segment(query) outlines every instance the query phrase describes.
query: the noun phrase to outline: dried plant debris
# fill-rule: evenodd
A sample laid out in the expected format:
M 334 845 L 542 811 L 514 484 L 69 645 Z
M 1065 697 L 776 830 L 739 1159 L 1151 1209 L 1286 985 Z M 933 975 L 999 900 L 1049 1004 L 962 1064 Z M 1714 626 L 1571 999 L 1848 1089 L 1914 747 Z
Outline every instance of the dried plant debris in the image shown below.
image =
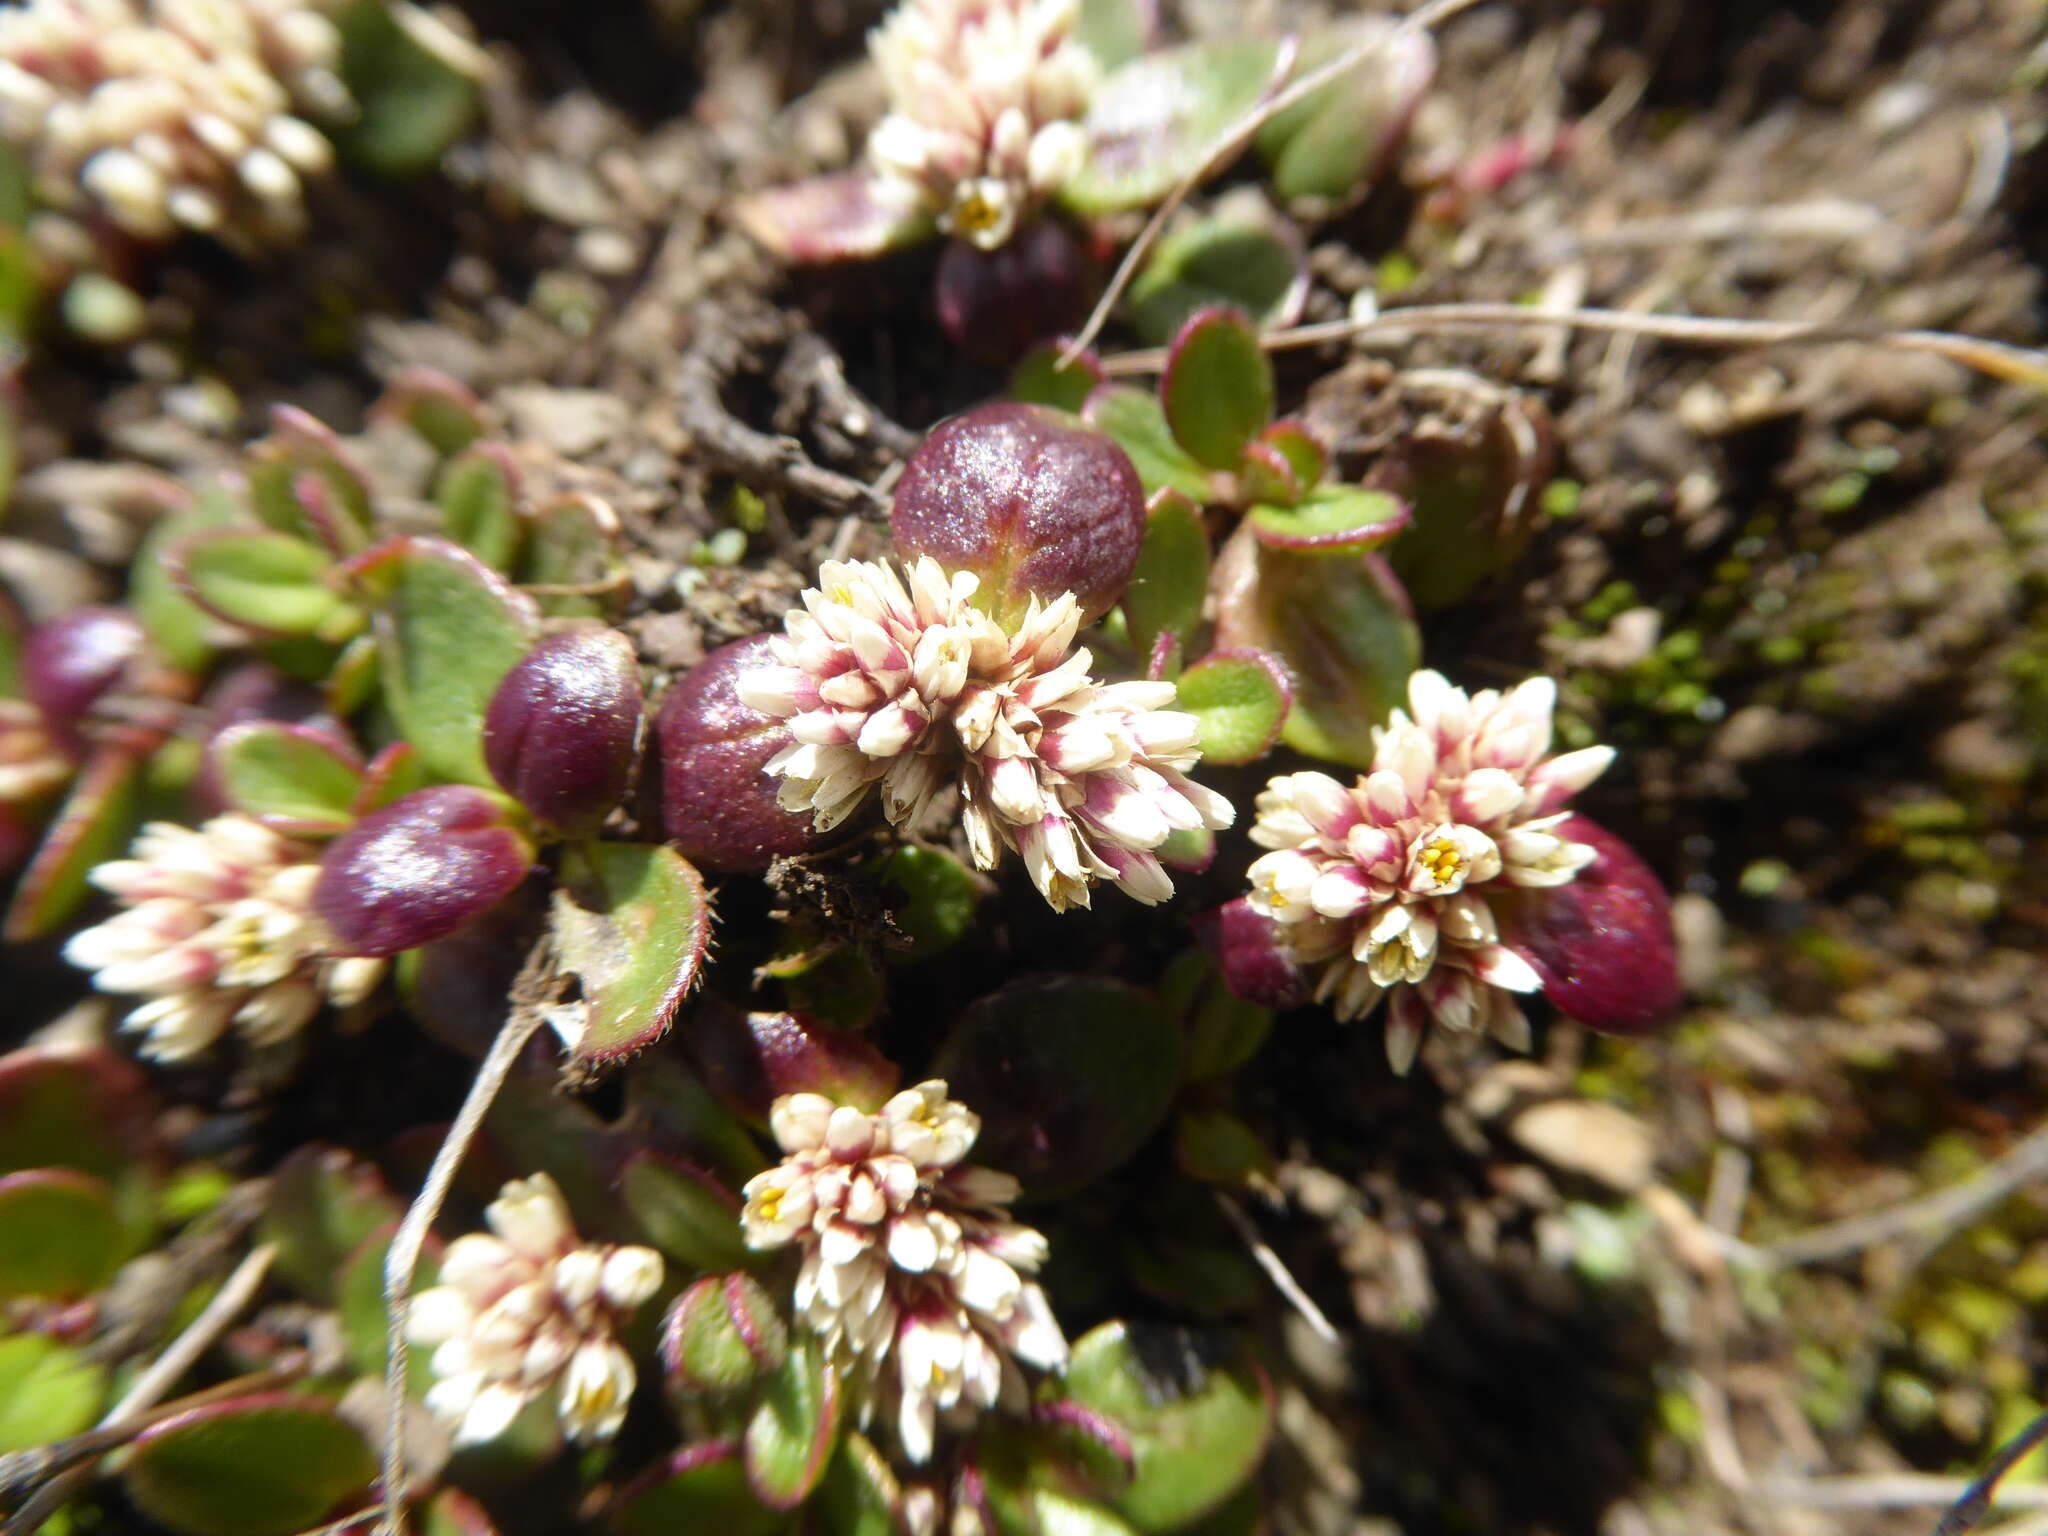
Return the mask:
M 959 1536 L 1341 1536 L 1370 1531 L 1928 1531 L 2034 1502 L 2025 1462 L 2048 1261 L 2037 1198 L 2048 1096 L 2048 581 L 2036 193 L 2046 41 L 2029 5 L 1684 11 L 1434 3 L 1400 18 L 1144 0 L 903 0 L 896 6 L 622 0 L 587 40 L 549 6 L 427 10 L 400 0 L 27 0 L 0 13 L 0 858 L 13 1023 L 0 1036 L 0 1509 L 11 1526 L 271 1536 L 335 1529 Z

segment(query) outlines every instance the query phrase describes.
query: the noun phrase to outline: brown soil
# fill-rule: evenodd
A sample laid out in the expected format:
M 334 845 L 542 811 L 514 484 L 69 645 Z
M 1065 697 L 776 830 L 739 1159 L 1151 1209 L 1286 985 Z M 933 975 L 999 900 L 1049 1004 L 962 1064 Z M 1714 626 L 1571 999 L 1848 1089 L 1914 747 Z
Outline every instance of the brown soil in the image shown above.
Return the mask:
M 1554 415 L 1567 494 L 1512 579 L 1427 624 L 1429 660 L 1469 685 L 1554 670 L 1574 723 L 1624 754 L 1585 809 L 1633 839 L 1678 894 L 1692 1005 L 1669 1038 L 1632 1044 L 1550 1027 L 1534 1062 L 1486 1067 L 1445 1056 L 1407 1083 L 1386 1073 L 1374 1031 L 1285 1019 L 1248 1089 L 1292 1153 L 1261 1227 L 1348 1340 L 1341 1358 L 1292 1317 L 1274 1317 L 1285 1434 L 1268 1477 L 1298 1531 L 1878 1533 L 1930 1530 L 1937 1506 L 1840 1509 L 1847 1474 L 1965 1473 L 2043 1399 L 2048 1210 L 2031 1190 L 1935 1230 L 1888 1233 L 1803 1263 L 1769 1262 L 1780 1239 L 1954 1183 L 2013 1147 L 2048 1111 L 2048 464 L 2039 396 L 1935 361 L 1849 345 L 1736 352 L 1526 333 L 1373 342 L 1393 370 L 1460 369 L 1540 395 Z M 183 249 L 158 274 L 158 341 L 117 357 L 58 347 L 31 374 L 21 535 L 109 556 L 69 460 L 121 456 L 182 470 L 220 460 L 281 399 L 351 428 L 392 367 L 426 362 L 470 384 L 562 479 L 607 495 L 634 532 L 635 634 L 650 662 L 673 668 L 777 618 L 818 550 L 879 551 L 875 482 L 924 427 L 1001 386 L 951 353 L 928 315 L 929 250 L 843 273 L 785 276 L 722 220 L 733 192 L 845 160 L 874 104 L 855 63 L 874 5 L 775 0 L 718 5 L 472 0 L 473 18 L 503 64 L 486 136 L 433 185 L 334 191 L 312 248 L 259 272 Z M 1513 134 L 1556 149 L 1506 188 L 1433 220 L 1424 190 L 1390 186 L 1319 234 L 1311 315 L 1334 316 L 1394 251 L 1414 270 L 1398 302 L 1555 296 L 1613 308 L 1930 327 L 2037 342 L 2048 217 L 2041 8 L 2024 0 L 1577 4 L 1486 5 L 1455 22 L 1408 164 L 1451 168 Z M 1009 968 L 1068 962 L 1071 932 L 1027 914 L 894 1008 L 901 1045 Z M 1368 421 L 1387 377 L 1335 347 L 1285 364 L 1286 387 L 1326 422 Z M 747 560 L 679 594 L 675 578 L 745 483 L 767 503 Z M 1148 976 L 1177 936 L 1108 921 L 1087 940 L 1096 963 Z M 347 1132 L 346 1062 L 329 1089 L 293 1106 L 294 1135 Z M 346 1047 L 370 1098 L 402 1039 L 388 1031 Z M 1185 906 L 1229 893 L 1242 849 Z M 395 1115 L 424 1120 L 440 1062 Z M 1186 0 L 1188 26 L 1220 22 L 1236 8 Z M 728 917 L 726 963 L 749 947 Z

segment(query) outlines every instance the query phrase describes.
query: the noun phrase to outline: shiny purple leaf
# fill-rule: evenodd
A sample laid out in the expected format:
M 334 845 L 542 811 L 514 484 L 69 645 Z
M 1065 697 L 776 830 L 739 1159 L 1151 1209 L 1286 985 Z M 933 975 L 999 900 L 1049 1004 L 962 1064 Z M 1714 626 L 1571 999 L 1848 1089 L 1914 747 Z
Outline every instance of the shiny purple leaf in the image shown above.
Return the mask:
M 500 682 L 488 703 L 483 726 L 484 757 L 493 778 L 540 820 L 566 833 L 592 833 L 627 791 L 637 759 L 645 704 L 633 643 L 614 630 L 584 630 L 549 636 L 533 648 Z
M 34 626 L 23 640 L 20 662 L 22 690 L 27 699 L 40 710 L 47 725 L 69 738 L 92 705 L 121 683 L 145 648 L 145 637 L 140 623 L 123 608 L 89 605 Z
M 1135 569 L 1145 529 L 1145 495 L 1130 457 L 1111 438 L 1052 408 L 1007 402 L 980 407 L 941 423 L 912 455 L 896 487 L 890 526 L 898 551 L 907 560 L 928 554 L 949 570 L 974 572 L 982 578 L 979 600 L 1007 623 L 1021 617 L 1033 595 L 1049 602 L 1065 591 L 1075 593 L 1087 619 L 1097 618 L 1119 600 Z
M 338 954 L 385 957 L 443 938 L 470 923 L 519 886 L 532 862 L 532 849 L 523 836 L 505 822 L 502 808 L 483 792 L 462 786 L 442 786 L 417 791 L 363 819 L 325 850 L 313 906 L 333 934 Z
M 734 681 L 741 672 L 771 661 L 768 637 L 761 634 L 720 647 L 676 681 L 663 701 L 655 725 L 656 751 L 660 760 L 663 824 L 668 841 L 706 870 L 758 873 L 777 857 L 802 853 L 819 842 L 810 816 L 784 810 L 777 802 L 777 781 L 764 771 L 765 762 L 792 741 L 787 725 L 740 702 Z
M 1505 937 L 1510 946 L 1532 965 L 1542 979 L 1545 996 L 1566 1015 L 1599 1032 L 1631 1036 L 1649 1033 L 1670 1019 L 1682 995 L 1669 897 L 1654 873 L 1627 843 L 1586 817 L 1574 814 L 1555 830 L 1561 835 L 1596 848 L 1597 857 L 1568 885 L 1525 893 Z
M 1278 925 L 1252 908 L 1247 898 L 1240 898 L 1196 918 L 1193 924 L 1197 938 L 1214 958 L 1228 989 L 1239 999 L 1265 1007 L 1281 1009 L 1297 1006 L 1305 1000 L 1308 991 L 1299 968 L 1287 955 L 1279 942 Z
M 1018 234 L 1008 245 L 986 252 L 962 240 L 949 243 L 937 266 L 934 295 L 941 325 L 955 345 L 970 358 L 996 366 L 1007 365 L 1022 356 L 1034 343 L 1075 327 L 1085 315 L 1092 292 L 1093 270 L 1082 247 L 1061 224 L 1043 219 Z

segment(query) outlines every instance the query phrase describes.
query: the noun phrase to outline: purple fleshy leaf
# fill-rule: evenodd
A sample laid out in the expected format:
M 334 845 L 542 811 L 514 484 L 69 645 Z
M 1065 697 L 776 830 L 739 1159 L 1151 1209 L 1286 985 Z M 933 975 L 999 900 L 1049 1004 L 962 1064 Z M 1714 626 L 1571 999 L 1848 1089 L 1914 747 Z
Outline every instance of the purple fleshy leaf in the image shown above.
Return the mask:
M 694 1010 L 688 1041 L 706 1081 L 723 1104 L 741 1117 L 764 1124 L 774 1100 L 787 1093 L 813 1092 L 868 1111 L 877 1110 L 899 1086 L 900 1071 L 860 1036 L 789 1013 L 744 1013 L 715 1000 L 706 1000 Z
M 933 213 L 905 189 L 859 170 L 808 179 L 743 197 L 733 215 L 744 230 L 776 255 L 799 264 L 817 264 L 873 257 L 928 237 L 936 230 Z
M 1060 223 L 1043 219 L 1018 234 L 1009 244 L 989 252 L 957 239 L 949 244 L 940 259 L 935 276 L 935 301 L 941 325 L 955 345 L 971 359 L 1000 367 L 1020 358 L 1034 343 L 1074 327 L 1085 315 L 1093 287 L 1093 270 L 1081 246 Z
M 1239 999 L 1265 1007 L 1283 1009 L 1300 1005 L 1308 994 L 1299 966 L 1285 953 L 1278 936 L 1278 925 L 1252 908 L 1248 899 L 1241 897 L 1194 919 L 1194 934 L 1214 958 L 1228 989 Z
M 1033 595 L 1047 602 L 1068 591 L 1078 597 L 1086 620 L 1097 618 L 1119 600 L 1135 568 L 1144 535 L 1146 502 L 1137 472 L 1121 446 L 1068 414 L 1045 407 L 1007 402 L 974 409 L 940 424 L 911 456 L 896 487 L 890 526 L 898 551 L 906 560 L 928 555 L 950 570 L 974 572 L 982 578 L 979 600 L 1008 623 L 1020 618 Z
M 1654 873 L 1627 843 L 1586 817 L 1575 814 L 1556 828 L 1557 835 L 1594 847 L 1598 856 L 1568 885 L 1526 893 L 1506 936 L 1507 944 L 1533 966 L 1543 981 L 1544 995 L 1564 1014 L 1599 1032 L 1630 1036 L 1647 1034 L 1668 1020 L 1678 1007 L 1682 995 L 1669 897 Z
M 749 708 L 736 696 L 735 680 L 743 671 L 772 662 L 767 635 L 757 635 L 718 648 L 674 683 L 660 707 L 655 726 L 656 751 L 660 759 L 663 825 L 669 841 L 700 867 L 721 872 L 759 872 L 776 857 L 802 853 L 818 843 L 811 816 L 784 810 L 777 801 L 777 781 L 764 771 L 765 762 L 792 741 L 787 723 Z
M 420 790 L 364 818 L 325 850 L 313 905 L 334 936 L 337 954 L 386 957 L 447 936 L 471 922 L 519 886 L 532 862 L 532 849 L 524 837 L 505 822 L 500 805 L 478 790 L 462 786 L 441 786 Z
M 78 745 L 73 728 L 94 704 L 122 681 L 145 647 L 144 631 L 138 621 L 123 608 L 89 605 L 34 626 L 23 641 L 20 663 L 23 694 L 42 714 L 48 727 L 64 736 L 75 751 Z
M 625 636 L 613 630 L 586 630 L 553 635 L 539 642 L 501 681 L 490 699 L 483 725 L 484 759 L 494 779 L 540 820 L 566 833 L 592 833 L 626 792 L 637 758 L 645 704 L 634 647 Z

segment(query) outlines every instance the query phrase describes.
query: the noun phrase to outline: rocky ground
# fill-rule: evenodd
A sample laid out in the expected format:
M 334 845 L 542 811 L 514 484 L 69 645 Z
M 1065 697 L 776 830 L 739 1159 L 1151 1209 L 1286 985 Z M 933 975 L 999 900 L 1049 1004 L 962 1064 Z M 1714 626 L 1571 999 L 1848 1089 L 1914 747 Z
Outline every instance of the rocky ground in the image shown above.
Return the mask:
M 1428 660 L 1474 686 L 1551 670 L 1574 728 L 1624 753 L 1585 808 L 1635 841 L 1679 896 L 1690 1007 L 1667 1039 L 1630 1044 L 1551 1027 L 1533 1059 L 1393 1079 L 1375 1046 L 1312 1018 L 1285 1021 L 1256 1087 L 1271 1120 L 1325 1155 L 1287 1161 L 1262 1228 L 1347 1342 L 1333 1350 L 1293 1313 L 1272 1325 L 1296 1364 L 1274 1478 L 1300 1531 L 1915 1532 L 2043 1399 L 2048 1231 L 2032 1134 L 2048 1109 L 2048 413 L 2036 391 L 1853 343 L 1743 350 L 1529 330 L 1390 337 L 1289 355 L 1282 384 L 1355 455 L 1449 369 L 1532 393 L 1554 416 L 1560 458 L 1543 532 L 1511 578 L 1428 624 Z M 189 471 L 218 461 L 281 400 L 350 429 L 391 369 L 424 362 L 464 381 L 501 414 L 540 475 L 605 495 L 629 521 L 642 656 L 670 668 L 777 618 L 820 551 L 876 551 L 877 484 L 925 426 L 1000 389 L 1000 377 L 956 358 L 926 312 L 929 249 L 841 273 L 785 275 L 725 222 L 734 192 L 845 161 L 876 106 L 859 47 L 875 9 L 859 0 L 613 0 L 599 26 L 551 0 L 471 0 L 498 67 L 484 135 L 427 185 L 330 189 L 310 249 L 258 271 L 188 248 L 165 262 L 152 303 L 154 339 L 116 354 L 60 344 L 30 371 L 10 570 L 38 570 L 50 546 L 114 565 L 135 531 L 114 459 Z M 1369 283 L 1386 303 L 1485 299 L 1964 332 L 2036 343 L 2048 222 L 2048 34 L 2031 0 L 1702 5 L 1483 4 L 1448 27 L 1440 82 L 1417 122 L 1404 177 L 1317 234 L 1310 317 L 1334 317 Z M 315 1090 L 249 1111 L 257 1141 L 346 1128 L 390 1071 L 379 1034 Z M 1456 171 L 1513 139 L 1527 167 L 1498 189 L 1447 192 Z M 706 560 L 743 487 L 762 503 L 742 560 Z M 19 957 L 54 1013 L 74 985 L 50 953 Z M 1043 923 L 990 941 L 1024 968 L 1051 955 Z M 1241 23 L 1243 7 L 1184 0 L 1187 28 Z M 1982 1198 L 1912 1205 L 1959 1183 Z

